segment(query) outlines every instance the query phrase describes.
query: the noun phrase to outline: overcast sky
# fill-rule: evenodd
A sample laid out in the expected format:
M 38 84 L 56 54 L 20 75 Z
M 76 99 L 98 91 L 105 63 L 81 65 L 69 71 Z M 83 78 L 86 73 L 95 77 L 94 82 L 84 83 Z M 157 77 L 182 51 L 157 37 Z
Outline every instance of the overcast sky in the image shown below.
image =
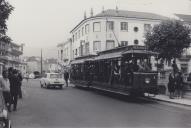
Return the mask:
M 84 11 L 86 11 L 89 17 L 91 7 L 93 9 L 95 14 L 100 13 L 104 5 L 105 10 L 108 9 L 115 9 L 117 3 L 119 9 L 124 10 L 142 11 L 149 12 L 153 12 L 165 15 L 169 15 L 173 13 L 191 14 L 191 4 L 190 0 L 8 0 L 15 8 L 10 17 L 8 21 L 8 35 L 12 38 L 14 42 L 19 44 L 24 43 L 25 45 L 24 56 L 40 56 L 40 48 L 43 48 L 43 53 L 45 57 L 57 57 L 56 45 L 66 40 L 70 35 L 69 31 L 83 19 Z

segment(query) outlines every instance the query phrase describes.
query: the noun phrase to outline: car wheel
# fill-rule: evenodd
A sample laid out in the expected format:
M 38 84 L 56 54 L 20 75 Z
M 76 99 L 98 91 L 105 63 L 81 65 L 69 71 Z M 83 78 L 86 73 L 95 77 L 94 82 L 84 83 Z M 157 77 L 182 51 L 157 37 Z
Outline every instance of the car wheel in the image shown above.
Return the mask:
M 48 90 L 50 86 L 47 84 L 46 83 L 46 87 Z
M 43 87 L 43 85 L 40 81 L 40 85 L 42 89 Z

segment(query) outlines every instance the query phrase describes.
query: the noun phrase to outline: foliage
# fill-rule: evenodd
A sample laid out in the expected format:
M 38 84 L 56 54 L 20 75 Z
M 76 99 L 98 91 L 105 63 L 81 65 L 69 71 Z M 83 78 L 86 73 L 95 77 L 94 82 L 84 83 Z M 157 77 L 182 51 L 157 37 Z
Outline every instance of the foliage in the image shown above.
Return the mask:
M 145 37 L 146 39 L 145 43 L 149 50 L 151 50 L 159 53 L 159 58 L 169 60 L 174 59 L 180 57 L 184 50 L 184 49 L 189 47 L 191 42 L 191 38 L 190 35 L 191 31 L 189 27 L 183 24 L 183 22 L 176 20 L 166 20 L 168 21 L 163 21 L 159 24 L 154 26 L 152 30 L 151 31 L 146 33 Z
M 6 21 L 8 20 L 9 14 L 10 16 L 12 9 L 13 11 L 13 7 L 9 4 L 7 0 L 0 0 L 0 41 L 9 42 L 12 40 L 7 36 L 6 37 L 7 26 Z

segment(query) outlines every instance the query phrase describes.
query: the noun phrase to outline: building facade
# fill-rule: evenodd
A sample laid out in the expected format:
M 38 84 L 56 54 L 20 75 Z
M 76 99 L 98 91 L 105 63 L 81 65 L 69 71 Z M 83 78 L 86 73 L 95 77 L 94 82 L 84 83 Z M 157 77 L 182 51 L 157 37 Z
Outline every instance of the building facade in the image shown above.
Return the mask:
M 72 51 L 73 55 L 72 57 L 74 58 L 87 55 L 94 55 L 98 52 L 110 49 L 117 47 L 129 45 L 144 45 L 144 36 L 147 31 L 151 30 L 151 29 L 155 24 L 159 24 L 162 20 L 164 20 L 168 18 L 155 14 L 151 13 L 139 12 L 130 11 L 114 10 L 106 10 L 94 16 L 92 15 L 91 17 L 87 18 L 86 17 L 78 24 L 71 30 L 72 40 Z
M 20 58 L 23 53 L 23 45 L 19 45 L 11 42 L 11 43 L 0 42 L 0 62 L 4 64 L 4 66 L 8 68 L 9 67 L 13 67 L 13 68 L 17 69 L 21 70 L 20 69 L 22 62 L 21 63 L 21 58 Z
M 58 65 L 60 65 L 60 70 L 61 68 L 65 68 L 69 67 L 70 63 L 73 58 L 72 53 L 72 41 L 73 40 L 69 39 L 68 40 L 64 42 L 57 45 L 58 51 Z

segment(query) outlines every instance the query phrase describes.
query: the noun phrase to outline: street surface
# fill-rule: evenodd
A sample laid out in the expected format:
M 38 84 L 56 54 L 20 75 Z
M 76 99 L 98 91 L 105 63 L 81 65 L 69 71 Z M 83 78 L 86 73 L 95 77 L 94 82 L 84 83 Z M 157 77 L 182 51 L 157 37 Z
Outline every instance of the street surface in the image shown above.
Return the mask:
M 143 100 L 133 100 L 128 97 L 121 97 L 117 96 L 113 97 L 99 92 L 88 91 L 83 89 L 79 89 L 71 87 L 65 88 L 63 90 L 55 89 L 41 89 L 38 80 L 31 80 L 27 83 L 23 81 L 23 99 L 19 100 L 18 105 L 18 110 L 15 112 L 11 112 L 11 117 L 13 128 L 52 128 L 75 127 L 80 128 L 89 127 L 153 127 L 184 127 L 191 128 L 191 110 L 186 109 L 178 107 L 171 106 L 163 104 L 159 104 L 156 102 L 151 102 Z

